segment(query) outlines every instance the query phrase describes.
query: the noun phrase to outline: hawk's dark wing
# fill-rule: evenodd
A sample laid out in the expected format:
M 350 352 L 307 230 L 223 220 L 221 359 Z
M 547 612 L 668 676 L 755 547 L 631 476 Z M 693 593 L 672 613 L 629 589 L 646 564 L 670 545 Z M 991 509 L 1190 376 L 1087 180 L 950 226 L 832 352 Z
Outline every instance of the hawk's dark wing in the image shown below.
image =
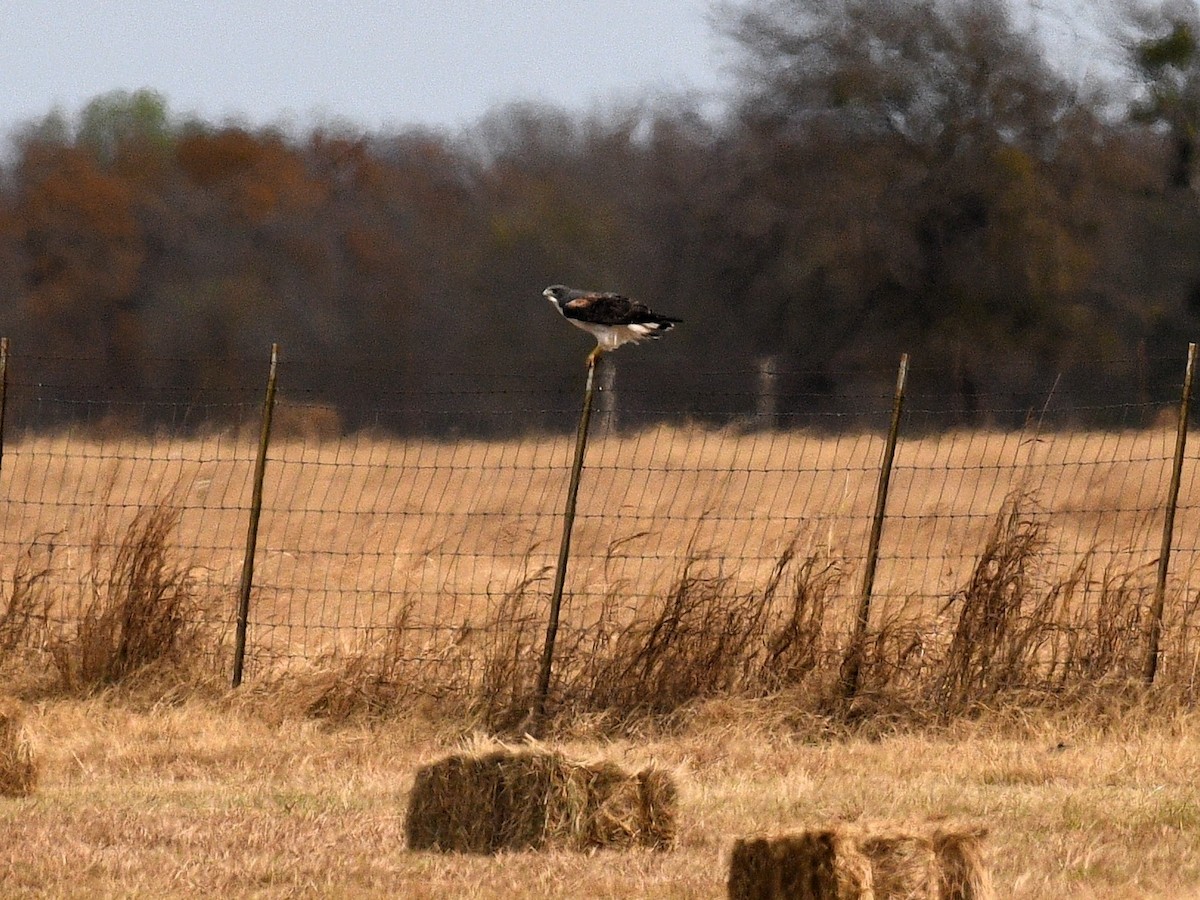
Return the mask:
M 643 304 L 616 293 L 596 292 L 574 297 L 562 305 L 563 314 L 567 317 L 594 324 L 615 326 L 637 324 L 664 324 L 680 320 L 656 314 Z
M 589 323 L 604 325 L 625 325 L 630 324 L 634 308 L 640 305 L 619 294 L 613 293 L 587 293 L 571 299 L 561 306 L 565 316 Z

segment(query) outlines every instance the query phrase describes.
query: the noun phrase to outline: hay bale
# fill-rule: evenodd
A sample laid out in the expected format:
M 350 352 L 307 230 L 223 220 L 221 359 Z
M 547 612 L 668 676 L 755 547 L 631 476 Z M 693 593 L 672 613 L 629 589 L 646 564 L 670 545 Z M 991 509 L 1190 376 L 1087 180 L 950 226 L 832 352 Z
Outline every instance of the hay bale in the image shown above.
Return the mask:
M 25 712 L 23 704 L 12 698 L 0 698 L 0 796 L 21 797 L 31 794 L 37 785 L 38 769 L 24 725 Z
M 875 898 L 904 898 L 908 900 L 940 900 L 939 867 L 930 835 L 885 826 L 881 828 L 855 832 L 853 838 L 858 848 L 869 861 L 872 870 Z
M 648 768 L 638 772 L 640 809 L 641 843 L 654 849 L 667 850 L 674 844 L 677 824 L 678 790 L 673 776 L 662 769 Z
M 633 774 L 612 763 L 588 764 L 570 761 L 557 752 L 501 750 L 480 754 L 453 754 L 418 770 L 410 797 L 406 825 L 408 848 L 477 853 L 554 848 L 585 850 L 594 848 L 644 846 L 666 850 L 674 840 L 677 797 L 674 782 L 668 774 L 652 768 Z
M 441 848 L 480 853 L 492 851 L 495 810 L 500 782 L 498 768 L 482 757 L 453 756 L 418 770 L 410 797 L 406 822 L 408 845 L 411 849 Z
M 988 900 L 993 896 L 989 876 L 981 852 L 986 829 L 929 823 L 915 825 L 844 825 L 792 834 L 740 839 L 735 843 L 730 865 L 728 896 L 733 900 L 782 900 L 786 898 L 810 898 L 814 900 Z
M 834 828 L 768 837 L 739 839 L 735 844 L 731 860 L 728 887 L 729 900 L 791 900 L 798 897 L 807 900 L 875 900 L 871 863 L 843 830 Z
M 932 842 L 939 865 L 939 881 L 942 900 L 990 900 L 994 895 L 994 889 L 989 870 L 983 852 L 983 842 L 987 834 L 987 829 L 980 826 L 940 823 L 933 828 Z

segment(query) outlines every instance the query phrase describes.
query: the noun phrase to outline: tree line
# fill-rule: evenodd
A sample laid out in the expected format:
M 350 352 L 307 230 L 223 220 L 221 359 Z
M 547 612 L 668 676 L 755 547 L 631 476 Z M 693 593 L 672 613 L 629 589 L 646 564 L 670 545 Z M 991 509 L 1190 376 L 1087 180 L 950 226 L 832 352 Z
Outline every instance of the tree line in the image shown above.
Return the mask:
M 0 170 L 0 331 L 13 339 L 15 376 L 130 404 L 167 397 L 203 405 L 234 391 L 258 392 L 270 342 L 284 345 L 284 393 L 337 407 L 347 427 L 481 431 L 520 427 L 572 427 L 560 412 L 573 401 L 588 340 L 562 323 L 539 294 L 551 282 L 620 290 L 686 321 L 661 344 L 617 354 L 618 387 L 634 421 L 667 416 L 730 418 L 760 409 L 764 371 L 779 395 L 770 408 L 782 417 L 884 398 L 900 351 L 913 353 L 916 381 L 951 421 L 976 425 L 1003 409 L 1025 411 L 1050 386 L 1095 406 L 1159 401 L 1177 391 L 1183 348 L 1200 334 L 1200 206 L 1195 188 L 1200 117 L 1200 25 L 1190 4 L 1128 14 L 1128 97 L 1090 90 L 1059 75 L 1035 35 L 1017 26 L 1001 0 L 759 0 L 727 8 L 718 18 L 737 70 L 736 93 L 719 115 L 684 97 L 586 115 L 526 104 L 504 106 L 460 134 L 414 128 L 385 134 L 319 125 L 302 132 L 177 118 L 154 90 L 103 94 L 72 119 L 55 112 L 20 129 Z

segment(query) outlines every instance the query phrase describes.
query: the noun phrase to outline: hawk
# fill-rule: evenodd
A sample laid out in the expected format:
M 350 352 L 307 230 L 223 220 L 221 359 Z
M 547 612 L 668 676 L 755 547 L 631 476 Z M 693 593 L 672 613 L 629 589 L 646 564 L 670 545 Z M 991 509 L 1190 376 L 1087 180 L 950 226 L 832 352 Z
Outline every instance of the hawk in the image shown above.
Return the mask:
M 602 353 L 614 350 L 626 343 L 636 343 L 649 338 L 657 338 L 683 320 L 655 313 L 643 304 L 616 293 L 575 290 L 563 285 L 553 285 L 544 289 L 543 294 L 568 321 L 593 335 L 597 341 L 597 346 L 587 358 L 588 367 L 593 366 Z

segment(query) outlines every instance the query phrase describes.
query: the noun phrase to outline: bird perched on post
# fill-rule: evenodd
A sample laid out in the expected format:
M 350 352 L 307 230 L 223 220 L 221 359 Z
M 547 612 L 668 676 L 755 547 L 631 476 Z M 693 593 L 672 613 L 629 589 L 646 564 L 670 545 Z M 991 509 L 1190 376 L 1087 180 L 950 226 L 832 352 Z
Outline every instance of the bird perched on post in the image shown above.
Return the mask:
M 543 294 L 568 321 L 593 335 L 597 341 L 597 346 L 587 358 L 587 366 L 593 367 L 601 354 L 614 350 L 626 343 L 636 343 L 649 338 L 657 338 L 683 320 L 655 313 L 643 304 L 616 293 L 577 290 L 561 285 L 553 285 L 544 289 Z

